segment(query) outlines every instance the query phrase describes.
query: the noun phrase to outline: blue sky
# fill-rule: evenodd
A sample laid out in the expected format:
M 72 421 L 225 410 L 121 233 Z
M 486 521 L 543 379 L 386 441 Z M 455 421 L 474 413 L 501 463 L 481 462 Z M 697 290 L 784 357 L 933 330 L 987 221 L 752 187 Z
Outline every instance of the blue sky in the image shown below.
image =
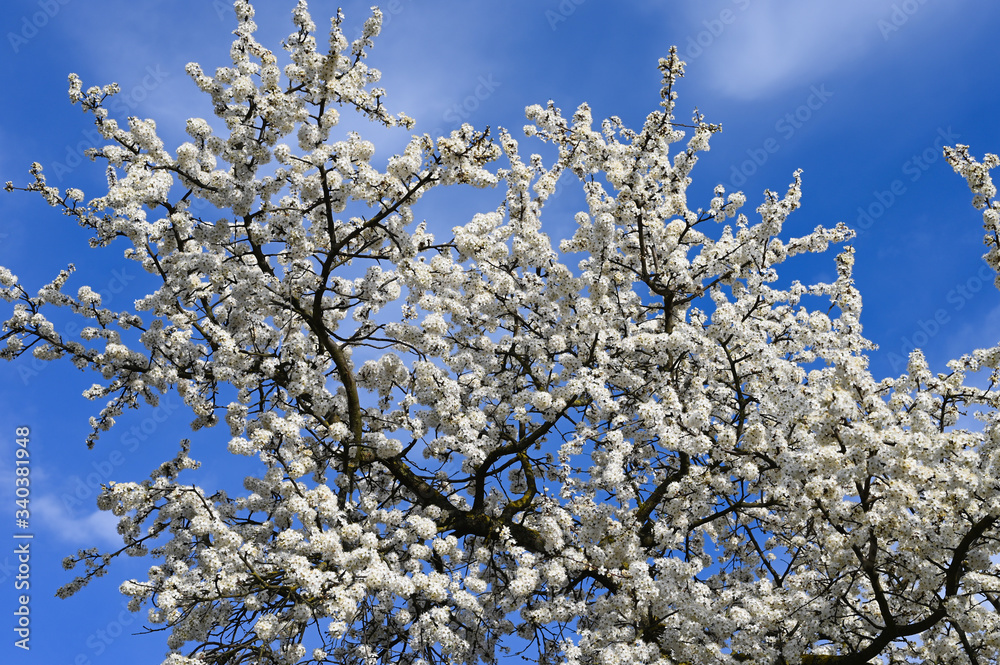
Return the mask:
M 719 183 L 746 192 L 751 216 L 766 187 L 783 193 L 796 168 L 804 169 L 803 206 L 784 227 L 791 236 L 840 221 L 865 230 L 856 241 L 856 282 L 864 297 L 864 332 L 881 347 L 871 358 L 877 376 L 898 375 L 908 348 L 922 346 L 936 369 L 960 353 L 995 343 L 1000 321 L 1000 299 L 982 262 L 982 231 L 966 184 L 942 161 L 941 144 L 967 143 L 975 154 L 1000 151 L 1000 75 L 994 48 L 1000 5 L 956 0 L 845 0 L 817 3 L 748 0 L 600 2 L 596 0 L 514 0 L 501 3 L 395 0 L 382 5 L 387 18 L 370 63 L 383 70 L 388 106 L 417 118 L 416 132 L 448 132 L 464 121 L 519 130 L 526 105 L 554 100 L 567 113 L 586 100 L 598 118 L 617 114 L 634 127 L 659 103 L 657 61 L 675 43 L 688 64 L 676 113 L 685 122 L 695 107 L 723 128 L 693 172 L 692 205 Z M 70 577 L 59 561 L 82 546 L 114 547 L 114 520 L 93 506 L 100 482 L 143 479 L 155 465 L 171 456 L 190 419 L 177 396 L 166 398 L 159 409 L 128 414 L 91 452 L 86 449 L 87 418 L 99 408 L 79 395 L 95 380 L 68 365 L 23 361 L 0 366 L 0 484 L 5 526 L 0 535 L 0 608 L 6 618 L 0 652 L 15 662 L 63 664 L 159 662 L 163 635 L 133 637 L 143 622 L 123 610 L 117 581 L 142 575 L 149 562 L 126 562 L 66 602 L 52 596 Z M 0 74 L 9 101 L 0 108 L 0 178 L 24 186 L 31 161 L 42 162 L 52 184 L 98 195 L 104 170 L 80 158 L 96 139 L 87 117 L 67 101 L 67 74 L 77 72 L 87 86 L 117 81 L 123 90 L 111 113 L 155 118 L 169 148 L 183 142 L 184 119 L 210 115 L 210 106 L 183 72 L 186 62 L 199 61 L 207 71 L 226 64 L 235 16 L 224 0 L 10 0 L 0 20 Z M 143 278 L 115 246 L 97 255 L 86 247 L 87 234 L 31 195 L 0 195 L 0 261 L 35 290 L 72 261 L 79 267 L 71 285 L 89 284 L 117 308 L 144 294 Z M 31 653 L 13 647 L 12 617 L 17 595 L 13 490 L 14 430 L 31 427 Z M 430 197 L 422 213 L 449 227 L 497 204 L 495 191 L 450 206 L 446 196 Z M 259 39 L 274 49 L 289 31 L 292 0 L 258 2 Z M 207 461 L 202 484 L 232 482 L 209 462 L 223 459 L 228 432 L 216 430 L 194 436 L 194 455 Z M 354 31 L 367 16 L 370 2 L 315 0 L 310 9 L 322 32 L 339 4 Z M 834 278 L 832 253 L 819 259 L 789 261 L 782 276 L 808 282 Z M 571 226 L 573 195 L 553 204 L 549 233 Z M 406 135 L 386 136 L 386 151 L 405 143 Z

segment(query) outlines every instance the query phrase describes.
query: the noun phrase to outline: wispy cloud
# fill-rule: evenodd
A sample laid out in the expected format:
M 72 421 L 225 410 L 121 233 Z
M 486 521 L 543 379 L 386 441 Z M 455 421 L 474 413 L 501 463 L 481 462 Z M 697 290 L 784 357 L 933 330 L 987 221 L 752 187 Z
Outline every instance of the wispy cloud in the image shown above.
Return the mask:
M 697 55 L 689 65 L 700 69 L 699 77 L 723 95 L 741 99 L 760 98 L 789 87 L 814 82 L 861 58 L 873 49 L 885 47 L 885 22 L 892 23 L 896 3 L 886 0 L 846 0 L 836 3 L 793 3 L 746 0 L 735 0 L 690 8 L 688 12 L 691 35 L 686 47 Z M 900 33 L 941 8 L 920 6 L 919 12 L 904 16 L 906 20 L 889 34 Z M 703 47 L 700 54 L 692 44 Z
M 33 523 L 41 525 L 62 540 L 71 544 L 90 547 L 99 543 L 111 546 L 119 546 L 123 543 L 117 532 L 118 518 L 109 512 L 95 511 L 79 518 L 71 517 L 66 508 L 59 499 L 51 495 L 41 495 L 33 498 L 32 503 Z

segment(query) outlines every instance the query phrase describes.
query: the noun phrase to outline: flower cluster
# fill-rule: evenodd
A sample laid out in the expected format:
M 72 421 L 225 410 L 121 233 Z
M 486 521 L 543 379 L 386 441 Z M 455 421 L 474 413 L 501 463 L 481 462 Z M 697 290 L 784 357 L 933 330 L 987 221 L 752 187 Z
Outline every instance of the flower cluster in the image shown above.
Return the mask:
M 791 255 L 822 252 L 853 237 L 843 224 L 789 238 L 783 226 L 802 201 L 798 171 L 783 195 L 768 191 L 755 213 L 742 212 L 747 197 L 718 186 L 701 208 L 688 205 L 689 175 L 719 129 L 696 114 L 689 125 L 673 117 L 682 63 L 674 51 L 661 61 L 660 105 L 637 130 L 612 117 L 596 125 L 587 104 L 567 116 L 552 103 L 527 107 L 527 136 L 552 144 L 554 157 L 524 156 L 511 132 L 460 127 L 446 137 L 412 136 L 399 155 L 384 159 L 359 132 L 338 132 L 343 115 L 354 112 L 382 127 L 410 129 L 413 120 L 386 110 L 379 72 L 365 63 L 383 19 L 377 8 L 350 43 L 337 13 L 322 51 L 305 0 L 298 0 L 281 70 L 276 55 L 256 40 L 253 5 L 237 0 L 232 65 L 208 73 L 194 63 L 186 71 L 209 98 L 218 120 L 188 119 L 188 141 L 169 151 L 152 120 L 131 119 L 121 128 L 103 106 L 118 86 L 87 88 L 72 75 L 69 98 L 91 113 L 108 144 L 92 153 L 107 165 L 108 193 L 88 200 L 80 190 L 50 187 L 37 163 L 26 187 L 93 232 L 92 246 L 118 244 L 157 284 L 131 311 L 111 311 L 88 285 L 65 291 L 72 265 L 34 295 L 0 266 L 0 297 L 14 305 L 3 326 L 1 357 L 68 358 L 100 376 L 84 395 L 107 403 L 92 421 L 91 444 L 124 412 L 176 390 L 191 411 L 193 429 L 222 427 L 229 452 L 258 461 L 237 497 L 197 485 L 187 442 L 145 480 L 105 486 L 97 505 L 117 516 L 126 554 L 155 559 L 146 579 L 122 583 L 130 608 L 170 631 L 165 663 L 494 662 L 506 636 L 520 635 L 549 663 L 724 663 L 997 662 L 1000 658 L 1000 483 L 1000 346 L 963 356 L 938 375 L 916 351 L 902 377 L 877 381 L 869 372 L 851 246 L 838 251 L 833 282 L 778 287 L 778 270 Z M 987 263 L 1000 270 L 1000 208 L 990 174 L 1000 161 L 956 145 L 945 157 L 968 182 L 986 230 Z M 502 191 L 502 200 L 450 230 L 416 222 L 422 196 L 432 188 L 462 184 Z M 585 197 L 569 238 L 550 238 L 546 206 L 560 177 L 576 176 Z M 85 549 L 64 563 L 85 562 L 86 572 L 59 592 L 67 596 L 106 571 L 115 555 Z M 75 340 L 45 315 L 59 306 L 88 321 Z M 985 390 L 966 376 L 983 369 L 995 379 Z M 959 416 L 972 412 L 982 427 L 969 430 Z M 194 199 L 228 215 L 205 217 Z

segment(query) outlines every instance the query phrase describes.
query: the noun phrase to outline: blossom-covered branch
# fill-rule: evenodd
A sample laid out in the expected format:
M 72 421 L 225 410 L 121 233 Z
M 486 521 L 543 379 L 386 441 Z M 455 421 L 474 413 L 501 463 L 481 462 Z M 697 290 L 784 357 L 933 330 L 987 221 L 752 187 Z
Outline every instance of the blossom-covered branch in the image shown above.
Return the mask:
M 754 213 L 743 212 L 747 197 L 718 185 L 708 201 L 689 202 L 690 174 L 718 128 L 696 112 L 688 123 L 673 115 L 683 65 L 674 51 L 660 61 L 660 105 L 637 130 L 612 117 L 596 124 L 584 103 L 568 117 L 552 104 L 527 107 L 527 139 L 551 146 L 551 158 L 525 154 L 510 130 L 462 127 L 445 137 L 413 135 L 399 154 L 386 158 L 358 132 L 340 132 L 342 112 L 406 133 L 414 121 L 387 109 L 378 71 L 365 64 L 382 19 L 376 8 L 356 41 L 348 42 L 338 13 L 322 49 L 304 0 L 299 0 L 282 59 L 256 40 L 252 4 L 239 0 L 231 64 L 209 75 L 194 63 L 186 71 L 210 100 L 216 118 L 187 121 L 189 140 L 167 151 L 153 121 L 131 117 L 123 128 L 106 110 L 118 86 L 88 87 L 71 75 L 70 98 L 92 115 L 107 144 L 90 154 L 107 166 L 108 192 L 87 200 L 81 190 L 52 188 L 37 163 L 26 186 L 93 233 L 92 248 L 123 246 L 156 284 L 131 310 L 112 312 L 89 286 L 66 294 L 72 265 L 35 294 L 0 267 L 0 296 L 14 304 L 1 333 L 4 357 L 64 358 L 100 376 L 84 395 L 105 403 L 93 420 L 92 446 L 122 413 L 176 390 L 193 414 L 192 428 L 228 429 L 228 452 L 260 460 L 238 497 L 191 483 L 197 466 L 187 441 L 146 480 L 110 483 L 97 502 L 120 518 L 121 551 L 80 551 L 86 573 L 60 590 L 66 596 L 108 571 L 119 554 L 154 558 L 148 577 L 121 585 L 133 611 L 146 610 L 151 631 L 169 631 L 167 663 L 494 662 L 516 633 L 541 663 L 980 663 L 1000 661 L 1000 580 L 997 569 L 1000 346 L 968 354 L 935 374 L 916 350 L 903 376 L 878 380 L 870 374 L 848 228 L 841 224 L 789 238 L 783 223 L 800 206 L 802 179 L 796 171 L 784 195 L 768 191 Z M 989 265 L 1000 269 L 1000 208 L 989 173 L 1000 161 L 957 146 L 944 152 L 983 210 Z M 454 229 L 440 229 L 421 199 L 429 190 L 465 185 L 484 189 L 485 210 Z M 823 252 L 839 244 L 832 283 L 778 285 L 778 268 L 793 255 Z M 560 221 L 547 205 L 561 178 L 579 181 L 585 201 L 567 238 L 551 238 Z M 89 320 L 76 339 L 48 320 L 54 306 Z M 982 370 L 992 374 L 987 389 L 967 376 Z

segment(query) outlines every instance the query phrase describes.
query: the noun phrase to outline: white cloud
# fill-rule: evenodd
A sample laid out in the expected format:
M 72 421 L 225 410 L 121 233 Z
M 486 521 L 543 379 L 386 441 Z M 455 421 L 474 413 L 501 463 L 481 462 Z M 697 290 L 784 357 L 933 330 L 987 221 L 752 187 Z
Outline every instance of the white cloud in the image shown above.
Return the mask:
M 823 77 L 859 59 L 874 48 L 884 47 L 890 39 L 907 39 L 905 34 L 912 25 L 928 17 L 933 10 L 924 5 L 918 5 L 912 15 L 896 16 L 899 29 L 886 34 L 879 21 L 892 21 L 894 1 L 846 0 L 835 3 L 793 3 L 768 1 L 734 0 L 730 3 L 713 4 L 711 11 L 700 5 L 696 15 L 689 13 L 691 35 L 679 45 L 683 59 L 689 60 L 689 70 L 701 69 L 700 79 L 711 81 L 712 87 L 725 96 L 746 99 L 763 97 L 793 85 L 820 83 Z M 727 25 L 721 18 L 730 18 Z M 732 12 L 724 17 L 722 11 Z
M 122 540 L 117 531 L 118 518 L 109 512 L 96 511 L 78 518 L 72 517 L 59 499 L 51 495 L 43 495 L 32 498 L 32 523 L 42 525 L 59 537 L 63 541 L 82 546 L 95 546 L 99 545 L 122 546 Z

